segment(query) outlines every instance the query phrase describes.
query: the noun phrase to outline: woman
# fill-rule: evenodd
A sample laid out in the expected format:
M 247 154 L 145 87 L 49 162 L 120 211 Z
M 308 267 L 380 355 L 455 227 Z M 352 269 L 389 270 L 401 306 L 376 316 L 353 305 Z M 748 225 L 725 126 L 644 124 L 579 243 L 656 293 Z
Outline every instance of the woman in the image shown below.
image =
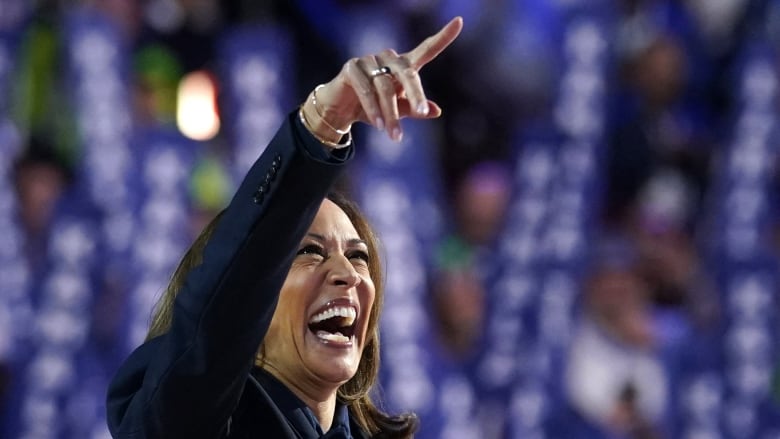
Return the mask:
M 315 89 L 297 112 L 291 114 L 242 182 L 232 202 L 195 242 L 177 270 L 157 312 L 147 341 L 128 358 L 112 381 L 108 394 L 108 422 L 112 436 L 125 438 L 410 437 L 417 423 L 411 414 L 392 418 L 377 409 L 368 395 L 378 369 L 378 319 L 382 298 L 380 271 L 376 243 L 363 217 L 344 199 L 325 195 L 352 153 L 350 125 L 361 120 L 384 130 L 395 140 L 401 140 L 400 117 L 438 118 L 441 109 L 426 98 L 417 72 L 456 39 L 463 22 L 458 17 L 413 50 L 401 56 L 390 50 L 348 61 L 332 81 Z

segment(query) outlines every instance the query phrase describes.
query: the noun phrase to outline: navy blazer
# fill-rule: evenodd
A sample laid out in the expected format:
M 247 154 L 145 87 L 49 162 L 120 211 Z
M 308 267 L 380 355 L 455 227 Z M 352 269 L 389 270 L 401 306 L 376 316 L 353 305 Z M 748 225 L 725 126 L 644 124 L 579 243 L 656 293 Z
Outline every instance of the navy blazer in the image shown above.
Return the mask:
M 329 152 L 304 128 L 294 113 L 288 117 L 266 149 L 249 171 L 217 225 L 204 251 L 203 262 L 189 273 L 182 289 L 175 299 L 172 323 L 169 332 L 143 343 L 122 365 L 109 386 L 107 408 L 108 429 L 115 438 L 203 438 L 318 437 L 313 426 L 299 425 L 280 409 L 252 373 L 255 356 L 271 321 L 280 291 L 297 249 L 334 181 L 354 153 L 352 147 Z M 356 425 L 352 430 L 353 437 L 363 437 Z

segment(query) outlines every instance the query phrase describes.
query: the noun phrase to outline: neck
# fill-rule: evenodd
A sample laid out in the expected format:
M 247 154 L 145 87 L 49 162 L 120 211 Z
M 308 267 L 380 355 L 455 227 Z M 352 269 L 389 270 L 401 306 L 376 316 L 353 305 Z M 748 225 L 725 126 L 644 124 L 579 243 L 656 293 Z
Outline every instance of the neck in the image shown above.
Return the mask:
M 324 386 L 315 384 L 308 380 L 293 380 L 288 378 L 280 370 L 267 363 L 261 366 L 282 383 L 311 410 L 318 421 L 323 432 L 328 432 L 331 428 L 335 411 L 338 386 Z
M 324 433 L 327 433 L 332 426 L 335 410 L 336 397 L 335 392 L 329 401 L 308 401 L 304 399 L 300 395 L 296 393 L 307 405 L 311 409 L 318 421 Z

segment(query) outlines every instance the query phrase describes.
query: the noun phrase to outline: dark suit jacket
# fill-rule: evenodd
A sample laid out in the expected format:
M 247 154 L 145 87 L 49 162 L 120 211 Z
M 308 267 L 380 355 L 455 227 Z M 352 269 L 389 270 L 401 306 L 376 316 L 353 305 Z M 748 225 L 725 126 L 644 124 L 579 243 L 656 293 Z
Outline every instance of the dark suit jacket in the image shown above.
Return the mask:
M 298 425 L 285 416 L 260 383 L 251 375 L 255 354 L 266 332 L 276 306 L 278 295 L 298 246 L 314 218 L 323 199 L 344 165 L 354 155 L 351 147 L 329 153 L 301 125 L 294 114 L 290 115 L 248 173 L 220 220 L 204 252 L 203 263 L 191 271 L 175 301 L 172 325 L 167 333 L 143 344 L 125 361 L 109 386 L 107 406 L 110 433 L 117 438 L 252 438 L 317 437 L 313 426 Z M 360 432 L 356 427 L 351 434 L 360 438 Z

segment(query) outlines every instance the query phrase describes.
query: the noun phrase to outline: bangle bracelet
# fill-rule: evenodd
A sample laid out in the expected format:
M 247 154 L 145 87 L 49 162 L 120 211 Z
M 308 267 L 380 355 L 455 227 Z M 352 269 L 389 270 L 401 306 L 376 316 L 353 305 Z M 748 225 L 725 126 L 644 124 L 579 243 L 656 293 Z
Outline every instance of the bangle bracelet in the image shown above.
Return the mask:
M 313 90 L 311 94 L 311 98 L 315 112 L 320 119 L 322 120 L 323 124 L 332 130 L 339 134 L 343 136 L 350 132 L 351 128 L 351 123 L 346 130 L 341 130 L 334 127 L 326 121 L 322 114 L 318 108 L 317 103 L 317 90 L 321 89 L 325 84 L 320 84 Z
M 347 137 L 346 141 L 339 143 L 333 142 L 322 138 L 316 134 L 306 118 L 303 110 L 303 106 L 301 105 L 298 112 L 299 119 L 304 126 L 310 133 L 313 137 L 321 143 L 331 148 L 336 149 L 344 148 L 350 146 L 352 142 L 352 138 L 351 131 L 346 132 Z

